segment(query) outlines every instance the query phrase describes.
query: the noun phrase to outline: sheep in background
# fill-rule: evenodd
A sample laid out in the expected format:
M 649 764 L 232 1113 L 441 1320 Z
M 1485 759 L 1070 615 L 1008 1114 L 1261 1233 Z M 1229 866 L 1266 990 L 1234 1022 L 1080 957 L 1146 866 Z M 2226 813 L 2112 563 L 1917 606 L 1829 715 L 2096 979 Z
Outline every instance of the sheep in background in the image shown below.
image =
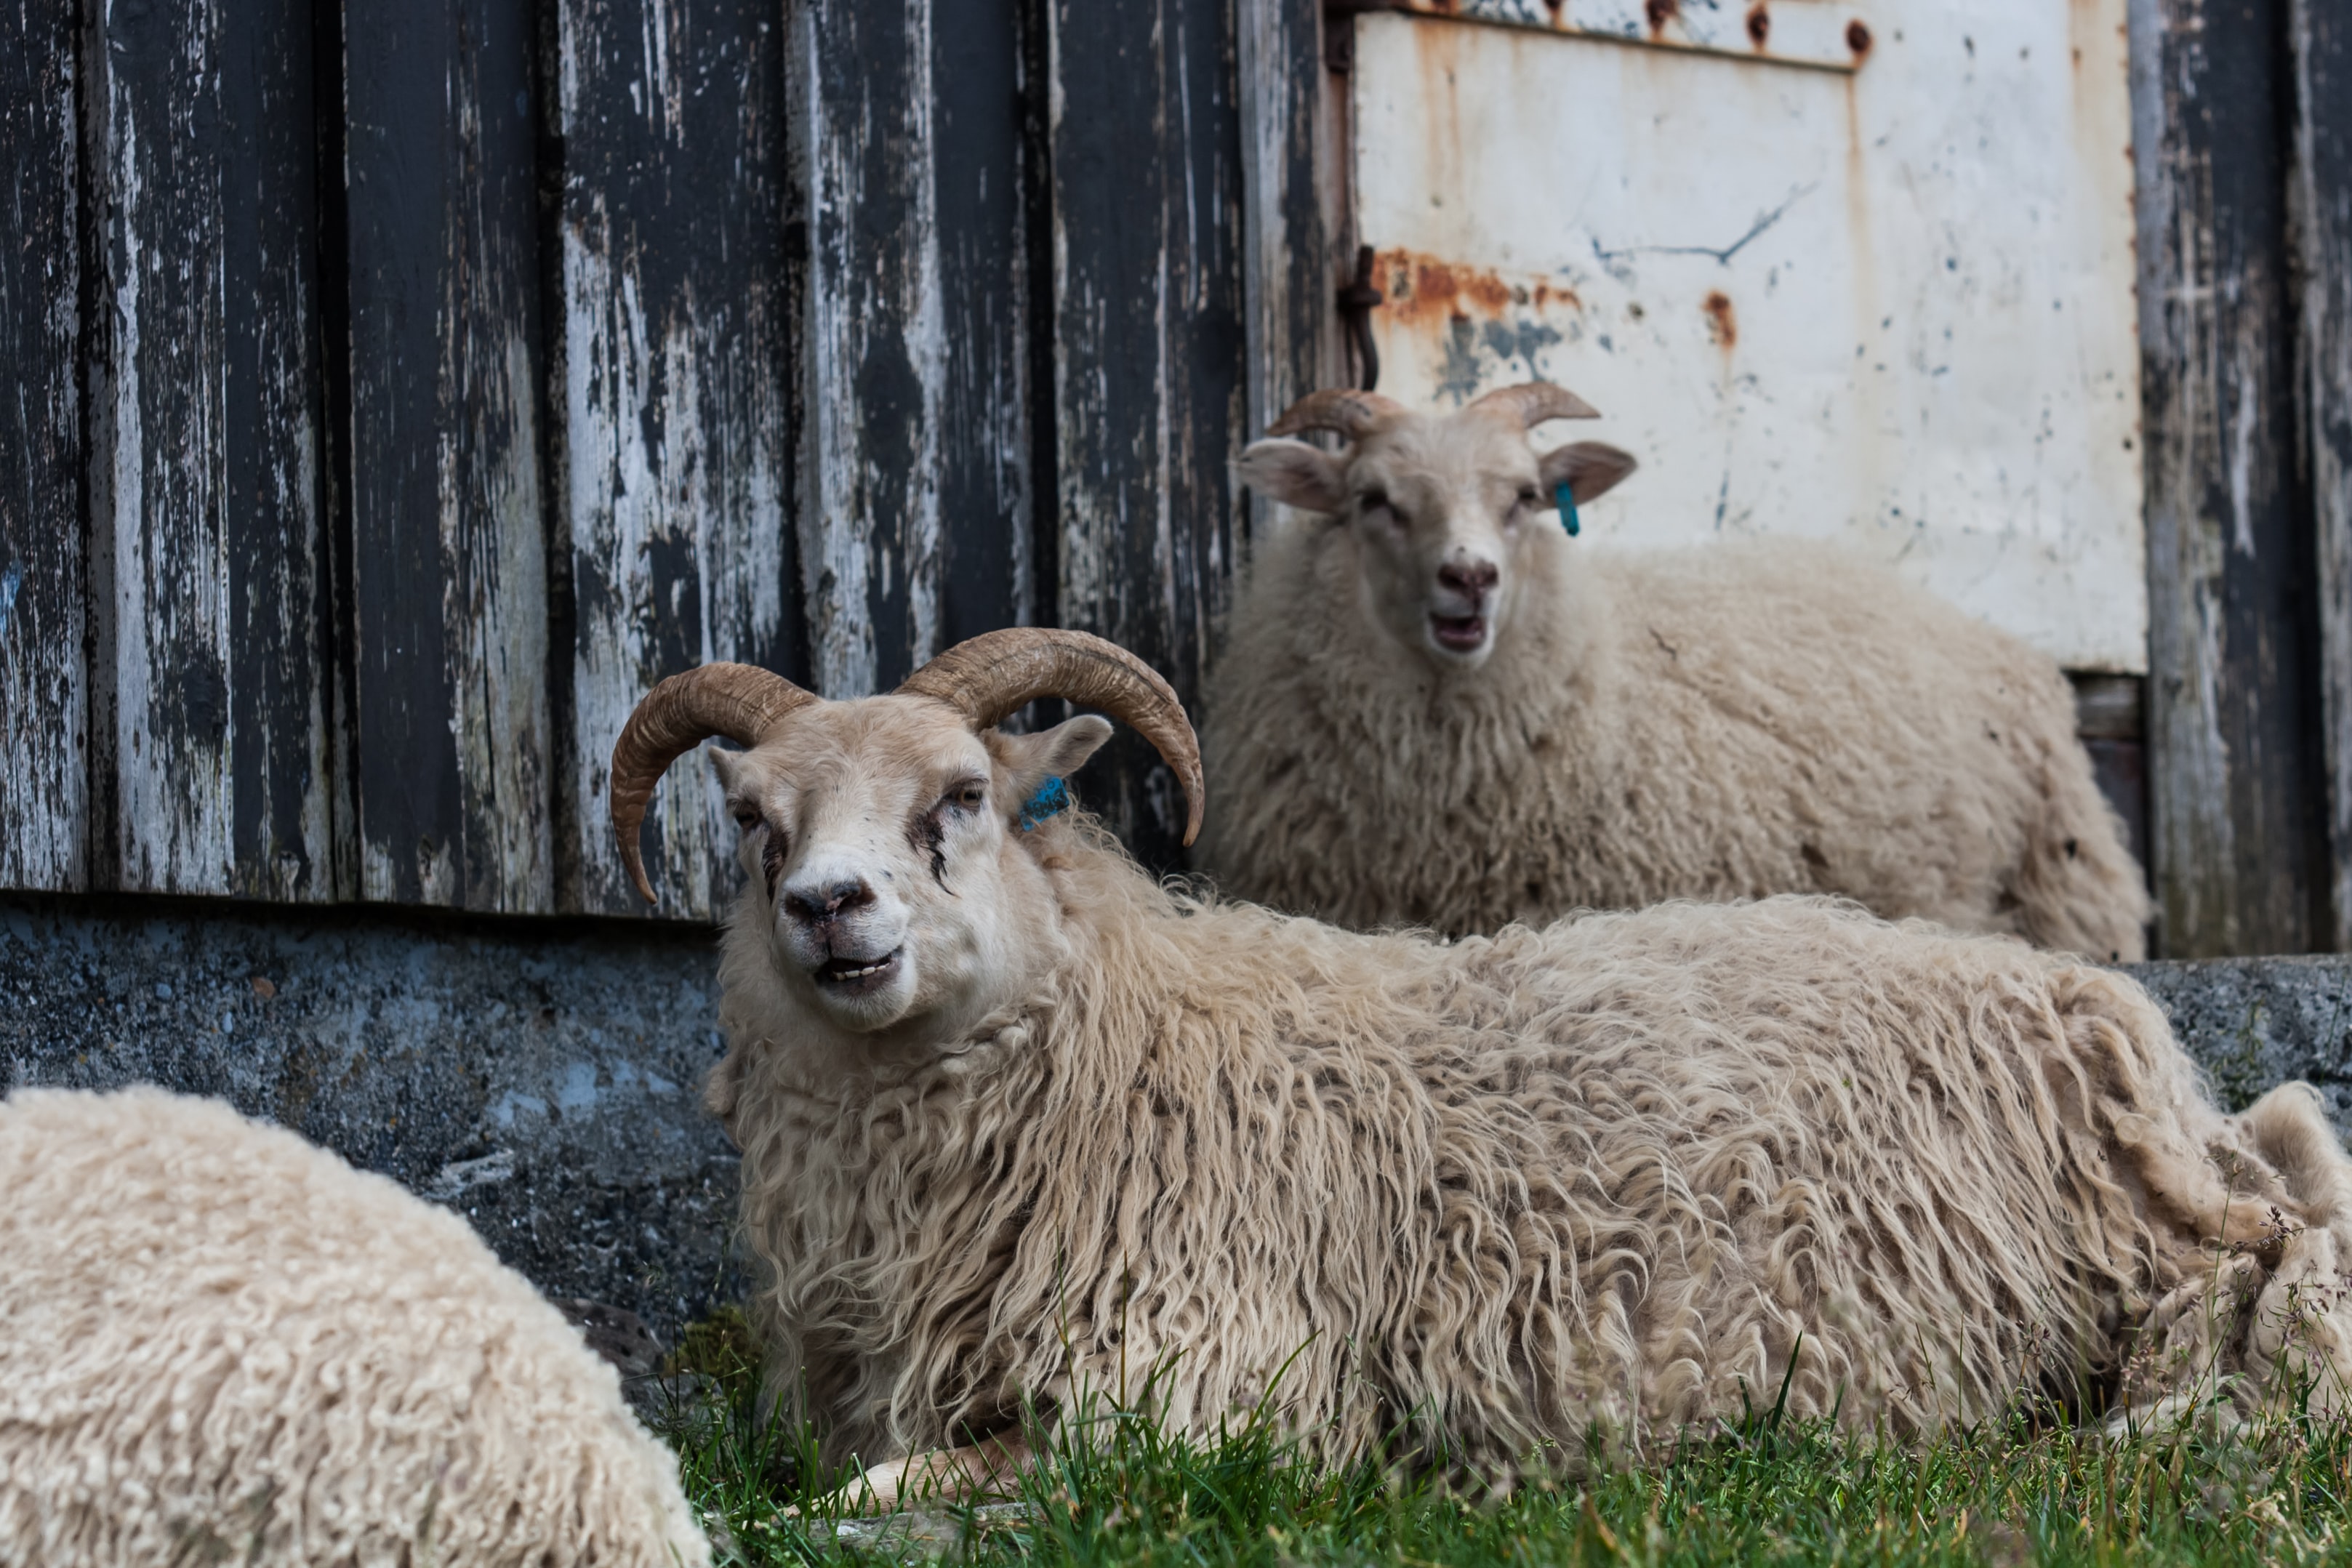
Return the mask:
M 1124 718 L 1152 740 L 1202 818 L 1199 756 L 1174 694 L 1138 659 L 1084 634 L 1025 629 L 958 645 L 885 696 L 828 703 L 763 670 L 718 664 L 669 678 L 639 704 L 612 757 L 614 824 L 634 875 L 646 801 L 669 764 L 714 734 L 750 748 L 714 753 L 748 878 L 724 938 L 721 1022 L 730 1045 L 707 1092 L 742 1154 L 744 1238 L 766 1272 L 754 1303 L 771 1343 L 771 1381 L 890 1498 L 905 1479 L 969 1487 L 1021 1461 L 1024 1402 L 1058 1419 L 1159 1368 L 1164 1418 L 1198 1434 L 1267 1394 L 1315 1453 L 1352 1455 L 1402 1420 L 1406 1444 L 1502 1476 L 1537 1449 L 1573 1465 L 1593 1429 L 1638 1450 L 1727 1416 L 1788 1381 L 1790 1411 L 1907 1435 L 1992 1416 L 2037 1385 L 2095 1412 L 2118 1383 L 2139 1409 L 2221 1394 L 2246 1410 L 2315 1381 L 2315 1409 L 2343 1409 L 2347 1307 L 2320 1286 L 2352 1255 L 2352 1173 L 2308 1090 L 2282 1089 L 2237 1119 L 2218 1113 L 2157 1009 L 2130 979 L 1998 939 L 1885 923 L 1828 899 L 1673 904 L 1444 944 L 1419 934 L 1363 935 L 1160 887 L 1087 821 L 1024 811 L 1045 781 L 1072 774 L 1111 732 L 1091 715 L 1026 736 L 994 727 L 1031 700 L 1056 696 Z
M 1226 893 L 1359 928 L 1423 925 L 1451 935 L 1680 897 L 1727 900 L 1794 892 L 1843 894 L 1889 918 L 1914 916 L 2117 962 L 2140 959 L 2151 901 L 2078 739 L 2072 689 L 2053 660 L 1874 566 L 1823 546 L 1775 540 L 1645 555 L 1579 547 L 1550 517 L 1557 487 L 1590 502 L 1633 469 L 1631 456 L 1590 442 L 1536 455 L 1524 434 L 1537 423 L 1593 413 L 1571 393 L 1540 383 L 1493 392 L 1452 415 L 1416 414 L 1377 394 L 1320 392 L 1291 409 L 1272 431 L 1337 430 L 1349 444 L 1336 455 L 1297 440 L 1263 440 L 1244 452 L 1238 472 L 1256 491 L 1311 514 L 1262 534 L 1206 693 L 1205 767 L 1223 803 L 1200 861 Z
M 710 1555 L 678 1486 L 675 1458 L 630 1416 L 614 1372 L 524 1280 L 499 1263 L 463 1220 L 279 1129 L 246 1120 L 226 1105 L 137 1087 L 110 1094 L 22 1089 L 0 1104 L 0 1562 L 57 1568 L 105 1565 L 434 1563 L 436 1568 L 703 1568 Z

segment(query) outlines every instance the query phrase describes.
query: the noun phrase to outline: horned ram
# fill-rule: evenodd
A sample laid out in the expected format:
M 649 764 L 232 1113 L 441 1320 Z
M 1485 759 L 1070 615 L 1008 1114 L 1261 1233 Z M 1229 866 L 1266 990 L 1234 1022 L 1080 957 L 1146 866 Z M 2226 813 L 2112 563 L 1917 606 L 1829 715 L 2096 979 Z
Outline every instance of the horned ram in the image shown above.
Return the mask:
M 1532 451 L 1530 427 L 1594 412 L 1566 390 L 1539 382 L 1495 392 L 1450 414 L 1415 413 L 1378 394 L 1325 391 L 1303 400 L 1271 428 L 1278 437 L 1322 428 L 1346 438 L 1339 452 L 1279 437 L 1245 449 L 1238 472 L 1257 492 L 1306 512 L 1261 534 L 1207 694 L 1206 768 L 1223 804 L 1202 843 L 1202 862 L 1227 893 L 1357 928 L 1418 925 L 1457 935 L 1591 909 L 1811 892 L 1849 896 L 1886 918 L 1915 916 L 2118 962 L 2142 957 L 2150 900 L 2079 739 L 2070 685 L 2049 657 L 1845 551 L 1783 539 L 1647 553 L 1593 549 L 1551 519 L 1606 493 L 1635 467 L 1633 457 L 1597 442 Z
M 2317 1409 L 2341 1409 L 2347 1312 L 2332 1292 L 2352 1237 L 2347 1163 L 2308 1089 L 2282 1088 L 2237 1117 L 2217 1111 L 2160 1013 L 2130 978 L 1999 939 L 1879 921 L 1847 903 L 1798 897 L 1585 916 L 1447 944 L 1416 934 L 1360 935 L 1155 883 L 1086 817 L 1030 807 L 1112 733 L 1091 713 L 1034 734 L 997 727 L 1032 700 L 1056 697 L 1121 718 L 1156 746 L 1201 824 L 1202 783 L 1192 731 L 1167 683 L 1115 645 L 1076 632 L 1017 629 L 959 644 L 884 696 L 829 702 L 751 666 L 711 664 L 665 680 L 638 706 L 614 750 L 611 808 L 626 864 L 650 900 L 636 845 L 649 794 L 673 761 L 715 735 L 747 749 L 712 751 L 747 877 L 721 950 L 723 1056 L 706 1093 L 742 1153 L 742 1231 L 757 1261 L 771 1384 L 887 1498 L 906 1484 L 984 1485 L 1023 1457 L 1024 1410 L 1060 1423 L 1154 1370 L 1160 1416 L 1197 1433 L 1268 1396 L 1310 1451 L 1337 1458 L 1383 1441 L 1492 1477 L 1583 1462 L 1589 1433 L 1639 1450 L 1729 1416 L 1786 1379 L 1790 1409 L 1908 1436 L 1988 1416 L 2042 1388 L 2085 1411 L 2159 1412 L 2213 1398 L 2242 1414 L 2309 1385 Z

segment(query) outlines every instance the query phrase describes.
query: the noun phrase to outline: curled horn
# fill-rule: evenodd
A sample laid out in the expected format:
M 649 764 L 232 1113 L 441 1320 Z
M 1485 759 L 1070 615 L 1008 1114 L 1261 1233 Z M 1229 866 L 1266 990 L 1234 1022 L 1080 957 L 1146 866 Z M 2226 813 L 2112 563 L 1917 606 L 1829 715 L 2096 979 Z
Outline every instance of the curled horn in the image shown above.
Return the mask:
M 1524 430 L 1548 420 L 1564 418 L 1597 418 L 1600 412 L 1572 392 L 1551 383 L 1540 382 L 1497 389 L 1473 401 L 1467 407 L 1517 421 Z
M 1188 819 L 1182 842 L 1192 844 L 1202 820 L 1204 791 L 1197 739 L 1179 699 L 1165 681 L 1140 659 L 1106 640 L 1076 631 L 1014 627 L 974 637 L 940 653 L 899 685 L 897 694 L 934 697 L 961 709 L 975 730 L 990 728 L 1034 699 L 1057 697 L 1109 714 L 1147 738 L 1176 776 L 1188 803 Z
M 624 863 L 647 904 L 657 902 L 642 864 L 639 839 L 646 805 L 656 783 L 675 759 L 715 735 L 748 747 L 763 740 L 784 716 L 818 700 L 813 694 L 768 671 L 740 664 L 713 663 L 666 678 L 640 701 L 614 746 L 609 787 L 611 814 Z
M 1318 391 L 1297 401 L 1266 429 L 1269 435 L 1285 436 L 1317 429 L 1335 431 L 1351 442 L 1361 437 L 1378 422 L 1407 412 L 1400 402 L 1376 392 L 1343 389 Z

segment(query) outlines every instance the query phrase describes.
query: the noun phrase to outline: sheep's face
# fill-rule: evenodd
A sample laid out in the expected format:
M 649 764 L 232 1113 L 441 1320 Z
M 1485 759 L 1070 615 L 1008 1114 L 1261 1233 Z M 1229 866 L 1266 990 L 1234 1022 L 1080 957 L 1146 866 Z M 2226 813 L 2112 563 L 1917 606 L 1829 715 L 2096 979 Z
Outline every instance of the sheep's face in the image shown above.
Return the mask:
M 912 1045 L 957 1038 L 983 1016 L 1021 995 L 1049 958 L 1056 927 L 1055 904 L 1042 870 L 1015 840 L 1020 809 L 1045 779 L 1074 771 L 1111 733 L 1107 721 L 1086 716 L 1035 736 L 974 735 L 958 712 L 928 697 L 887 696 L 813 706 L 794 715 L 783 733 L 744 753 L 710 753 L 741 836 L 738 854 L 748 881 L 736 925 L 758 930 L 783 994 L 823 1028 Z
M 1486 663 L 1512 620 L 1538 536 L 1558 525 L 1555 490 L 1566 483 L 1580 504 L 1602 493 L 1633 470 L 1633 459 L 1614 448 L 1586 442 L 1538 455 L 1516 423 L 1485 411 L 1466 410 L 1448 416 L 1401 414 L 1385 421 L 1337 455 L 1295 440 L 1263 440 L 1246 450 L 1239 465 L 1242 478 L 1260 492 L 1303 509 L 1327 514 L 1342 528 L 1358 564 L 1364 609 L 1393 641 L 1443 668 L 1475 669 Z

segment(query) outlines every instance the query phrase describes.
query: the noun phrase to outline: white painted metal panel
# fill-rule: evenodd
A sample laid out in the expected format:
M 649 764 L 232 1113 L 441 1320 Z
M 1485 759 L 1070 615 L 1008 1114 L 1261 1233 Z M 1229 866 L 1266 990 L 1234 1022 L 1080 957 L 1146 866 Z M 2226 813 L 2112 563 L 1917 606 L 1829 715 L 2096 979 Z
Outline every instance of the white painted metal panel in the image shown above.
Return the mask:
M 1413 404 L 1452 405 L 1495 385 L 1541 375 L 1581 392 L 1606 416 L 1572 432 L 1634 451 L 1644 470 L 1588 517 L 1596 537 L 1666 547 L 1737 532 L 1843 538 L 2076 668 L 2138 673 L 2147 667 L 2128 112 L 2123 0 L 1985 0 L 1965 6 L 1879 0 L 1864 8 L 1779 0 L 1772 36 L 1807 40 L 1807 57 L 1739 54 L 1714 35 L 1665 47 L 1575 30 L 1385 13 L 1360 18 L 1354 68 L 1355 194 L 1361 238 L 1380 249 L 1381 390 Z M 1822 39 L 1856 44 L 1839 63 Z

